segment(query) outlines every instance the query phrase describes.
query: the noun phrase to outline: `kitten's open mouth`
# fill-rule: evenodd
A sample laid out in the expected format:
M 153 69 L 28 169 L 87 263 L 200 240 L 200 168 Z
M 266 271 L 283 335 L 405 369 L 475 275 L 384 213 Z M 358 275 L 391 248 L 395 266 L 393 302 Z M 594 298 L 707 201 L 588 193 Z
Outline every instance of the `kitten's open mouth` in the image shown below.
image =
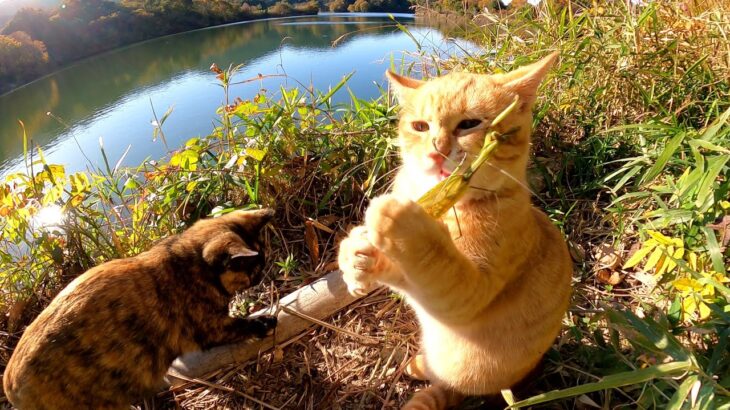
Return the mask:
M 445 179 L 450 176 L 452 172 L 444 169 L 441 169 L 439 173 L 439 179 L 441 180 Z

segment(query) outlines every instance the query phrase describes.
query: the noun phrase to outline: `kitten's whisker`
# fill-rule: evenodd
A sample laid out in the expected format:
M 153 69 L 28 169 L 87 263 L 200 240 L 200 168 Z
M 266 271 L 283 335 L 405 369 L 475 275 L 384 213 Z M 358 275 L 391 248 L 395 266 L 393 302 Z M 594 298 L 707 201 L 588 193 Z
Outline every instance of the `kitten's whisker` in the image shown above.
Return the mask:
M 437 139 L 433 138 L 431 139 L 431 143 L 433 147 L 436 152 L 437 153 L 444 158 L 444 159 L 449 160 L 448 156 L 441 152 L 436 145 L 436 140 Z
M 469 188 L 492 193 L 497 192 L 495 191 L 490 189 L 479 187 L 472 185 L 470 185 Z
M 546 202 L 539 196 L 528 186 L 516 178 L 506 171 L 488 161 L 484 163 L 495 169 L 502 174 L 506 176 L 515 182 L 529 192 L 533 196 L 537 198 L 543 205 L 547 207 L 548 203 Z
M 431 139 L 431 143 L 434 149 L 437 154 L 444 158 L 444 160 L 449 162 L 450 163 L 456 163 L 456 161 L 451 159 L 449 156 L 441 152 L 436 145 L 436 143 L 435 139 Z M 466 153 L 464 153 L 464 157 L 462 158 L 456 168 L 460 167 L 465 160 L 466 158 Z
M 459 232 L 459 235 L 453 240 L 457 240 L 460 239 L 463 235 L 462 233 L 458 215 L 454 206 L 451 207 L 453 214 L 454 212 L 455 221 L 457 225 L 457 228 Z

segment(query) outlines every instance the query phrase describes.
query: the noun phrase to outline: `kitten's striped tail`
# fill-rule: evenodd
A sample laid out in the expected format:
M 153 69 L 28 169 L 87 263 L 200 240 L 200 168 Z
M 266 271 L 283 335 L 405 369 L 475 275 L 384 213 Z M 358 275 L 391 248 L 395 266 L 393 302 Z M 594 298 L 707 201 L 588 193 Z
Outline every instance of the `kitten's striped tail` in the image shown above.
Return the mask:
M 401 410 L 444 410 L 449 408 L 458 404 L 463 400 L 464 396 L 454 391 L 439 385 L 433 385 L 415 393 L 415 394 L 404 406 Z

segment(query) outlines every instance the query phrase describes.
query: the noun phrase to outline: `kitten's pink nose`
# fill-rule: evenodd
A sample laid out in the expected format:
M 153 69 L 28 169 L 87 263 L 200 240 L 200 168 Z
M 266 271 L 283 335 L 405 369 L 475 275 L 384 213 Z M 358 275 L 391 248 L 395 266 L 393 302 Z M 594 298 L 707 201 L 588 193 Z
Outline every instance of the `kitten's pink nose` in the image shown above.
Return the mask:
M 432 152 L 428 154 L 428 158 L 432 159 L 437 166 L 441 166 L 444 162 L 444 158 L 442 154 L 438 152 Z

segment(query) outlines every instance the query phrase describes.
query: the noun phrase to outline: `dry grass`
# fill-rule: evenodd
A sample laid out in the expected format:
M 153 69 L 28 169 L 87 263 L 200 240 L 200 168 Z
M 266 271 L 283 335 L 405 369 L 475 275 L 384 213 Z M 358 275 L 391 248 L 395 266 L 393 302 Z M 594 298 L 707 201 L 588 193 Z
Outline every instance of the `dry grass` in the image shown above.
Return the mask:
M 359 408 L 399 408 L 422 383 L 408 379 L 403 373 L 408 359 L 417 349 L 417 325 L 412 311 L 401 301 L 382 289 L 361 300 L 327 321 L 338 328 L 380 340 L 378 344 L 366 343 L 343 332 L 316 326 L 307 332 L 281 344 L 271 352 L 266 353 L 250 363 L 221 369 L 205 378 L 205 382 L 192 382 L 167 392 L 164 397 L 168 406 L 173 402 L 185 409 L 240 408 L 354 409 Z M 265 404 L 255 403 L 250 396 Z

